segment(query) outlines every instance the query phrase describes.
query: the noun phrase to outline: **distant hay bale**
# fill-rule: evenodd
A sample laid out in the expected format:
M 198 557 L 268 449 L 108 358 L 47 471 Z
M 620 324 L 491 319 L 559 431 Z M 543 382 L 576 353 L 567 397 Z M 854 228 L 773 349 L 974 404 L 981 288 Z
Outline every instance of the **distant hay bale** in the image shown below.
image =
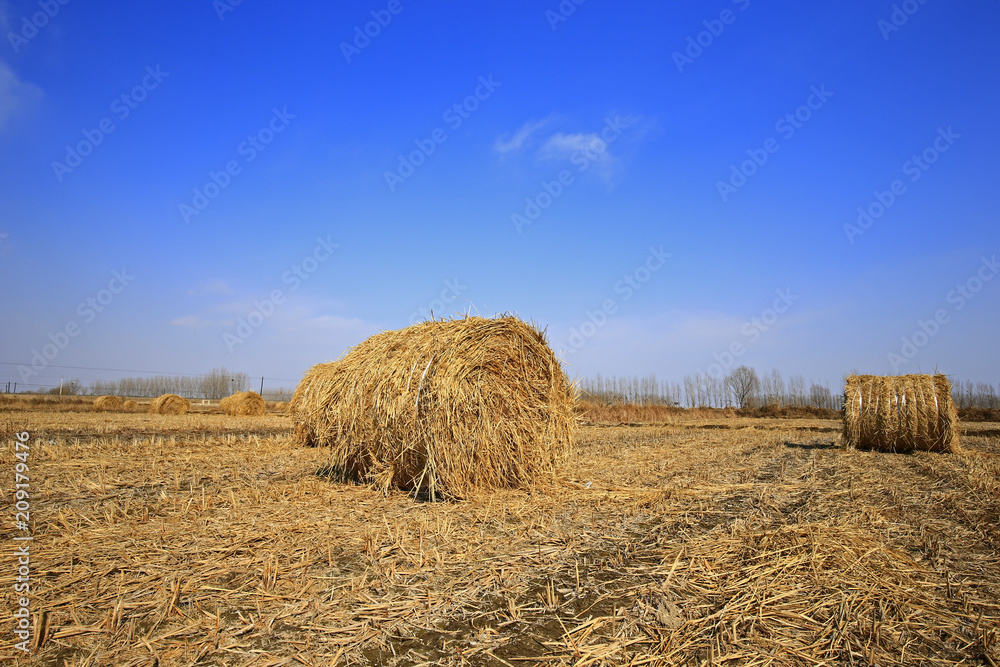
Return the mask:
M 153 414 L 166 414 L 179 415 L 187 413 L 191 407 L 190 401 L 175 394 L 165 394 L 158 397 L 152 401 L 149 412 Z
M 97 398 L 93 403 L 93 410 L 98 411 L 118 411 L 123 409 L 123 402 L 121 398 L 117 396 L 105 395 Z
M 431 321 L 375 335 L 348 351 L 339 361 L 313 366 L 296 391 L 289 410 L 296 416 L 296 437 L 300 443 L 331 447 L 332 469 L 345 478 L 363 482 L 383 491 L 393 487 L 434 496 L 462 497 L 470 491 L 524 486 L 539 478 L 554 475 L 555 465 L 568 455 L 571 445 L 574 391 L 542 332 L 514 316 L 489 319 L 478 317 Z
M 138 406 L 138 402 L 134 400 L 125 400 L 122 407 L 126 411 L 133 411 L 137 410 Z
M 847 378 L 844 401 L 844 442 L 846 447 L 898 452 L 924 451 L 955 452 L 959 449 L 958 440 L 957 413 L 953 402 L 950 383 L 944 375 L 914 375 L 892 376 L 852 375 Z
M 249 392 L 238 392 L 221 400 L 219 406 L 225 414 L 233 416 L 258 416 L 266 414 L 267 410 L 266 401 L 257 393 L 251 391 Z

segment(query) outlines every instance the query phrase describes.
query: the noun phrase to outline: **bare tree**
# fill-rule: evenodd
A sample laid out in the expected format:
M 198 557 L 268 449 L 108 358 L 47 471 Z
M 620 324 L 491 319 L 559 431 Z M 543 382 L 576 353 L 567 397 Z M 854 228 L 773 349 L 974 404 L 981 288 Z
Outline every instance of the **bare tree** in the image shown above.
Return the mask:
M 829 387 L 815 383 L 811 383 L 809 396 L 810 404 L 816 407 L 825 408 L 835 408 L 835 404 Z
M 741 408 L 747 407 L 752 398 L 760 391 L 760 381 L 755 369 L 743 365 L 733 370 L 726 378 L 726 385 L 732 393 L 737 405 Z
M 770 377 L 771 385 L 773 394 L 770 402 L 777 402 L 780 406 L 784 404 L 785 386 L 784 381 L 778 369 L 772 369 Z
M 790 398 L 790 400 L 799 406 L 803 405 L 805 401 L 805 383 L 802 375 L 794 375 L 789 377 L 788 386 L 788 391 Z

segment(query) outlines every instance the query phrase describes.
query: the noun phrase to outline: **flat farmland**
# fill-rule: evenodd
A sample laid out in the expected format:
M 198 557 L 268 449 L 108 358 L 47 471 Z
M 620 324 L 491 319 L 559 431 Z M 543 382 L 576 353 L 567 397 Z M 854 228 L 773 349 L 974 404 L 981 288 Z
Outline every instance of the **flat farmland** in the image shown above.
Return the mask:
M 647 425 L 579 426 L 573 456 L 555 480 L 540 480 L 535 488 L 476 496 L 453 502 L 420 502 L 400 492 L 386 495 L 332 479 L 325 450 L 296 446 L 288 416 L 241 418 L 207 413 L 180 416 L 31 411 L 0 412 L 3 441 L 2 497 L 14 496 L 14 432 L 30 432 L 32 654 L 20 652 L 10 619 L 0 634 L 0 662 L 21 665 L 609 665 L 1000 664 L 1000 423 L 962 423 L 962 454 L 886 454 L 841 449 L 839 420 L 718 418 Z M 17 609 L 14 503 L 5 503 L 0 588 L 5 611 Z

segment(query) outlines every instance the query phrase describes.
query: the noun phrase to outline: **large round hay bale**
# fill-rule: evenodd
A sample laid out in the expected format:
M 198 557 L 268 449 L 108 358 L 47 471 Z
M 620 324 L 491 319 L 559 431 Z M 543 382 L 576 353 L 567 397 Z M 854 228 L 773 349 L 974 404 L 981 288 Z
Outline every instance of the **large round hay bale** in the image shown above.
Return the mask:
M 98 397 L 93 403 L 93 410 L 98 411 L 120 411 L 123 407 L 123 402 L 121 398 L 117 396 L 106 395 Z
M 138 402 L 134 400 L 129 399 L 124 401 L 122 408 L 126 411 L 134 411 L 138 409 Z
M 852 375 L 847 378 L 844 401 L 844 442 L 847 447 L 897 452 L 924 451 L 953 452 L 958 450 L 957 413 L 953 402 L 950 383 L 945 375 L 914 375 L 892 376 Z
M 313 367 L 297 389 L 290 408 L 297 418 L 296 433 L 301 442 L 332 447 L 332 468 L 350 479 L 367 483 L 383 491 L 392 486 L 432 496 L 462 497 L 470 491 L 522 486 L 554 473 L 555 465 L 570 453 L 575 392 L 541 331 L 513 316 L 490 319 L 478 317 L 431 321 L 375 335 L 347 352 L 339 361 Z
M 309 447 L 317 445 L 315 421 L 327 419 L 325 414 L 320 414 L 316 408 L 321 404 L 328 405 L 332 403 L 336 396 L 334 383 L 342 380 L 332 371 L 336 367 L 337 361 L 318 364 L 309 369 L 296 389 L 286 409 L 286 414 L 297 416 L 294 437 L 296 442 Z M 314 403 L 311 414 L 315 415 L 315 419 L 308 417 L 309 411 L 306 404 L 307 398 Z
M 158 397 L 152 401 L 149 412 L 153 414 L 166 414 L 179 415 L 187 413 L 191 409 L 191 404 L 189 400 L 178 395 L 174 394 L 165 394 Z
M 265 415 L 267 411 L 266 401 L 257 393 L 251 391 L 249 392 L 238 392 L 221 400 L 219 406 L 225 414 L 233 416 L 256 416 Z

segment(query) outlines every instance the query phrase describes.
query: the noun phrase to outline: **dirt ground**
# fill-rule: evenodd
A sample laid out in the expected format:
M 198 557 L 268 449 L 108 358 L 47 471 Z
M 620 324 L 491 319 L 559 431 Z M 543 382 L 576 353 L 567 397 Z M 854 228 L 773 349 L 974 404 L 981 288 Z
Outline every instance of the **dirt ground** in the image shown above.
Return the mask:
M 450 502 L 417 502 L 401 492 L 386 496 L 326 477 L 326 452 L 293 445 L 288 417 L 241 418 L 207 414 L 180 416 L 1 411 L 0 488 L 6 501 L 14 499 L 15 432 L 30 432 L 32 653 L 15 648 L 17 548 L 13 501 L 4 503 L 0 589 L 6 621 L 0 626 L 0 663 L 22 665 L 574 665 L 1000 665 L 1000 423 L 963 423 L 963 454 L 889 454 L 842 450 L 839 421 L 723 418 L 649 426 L 580 426 L 574 454 L 555 483 Z

